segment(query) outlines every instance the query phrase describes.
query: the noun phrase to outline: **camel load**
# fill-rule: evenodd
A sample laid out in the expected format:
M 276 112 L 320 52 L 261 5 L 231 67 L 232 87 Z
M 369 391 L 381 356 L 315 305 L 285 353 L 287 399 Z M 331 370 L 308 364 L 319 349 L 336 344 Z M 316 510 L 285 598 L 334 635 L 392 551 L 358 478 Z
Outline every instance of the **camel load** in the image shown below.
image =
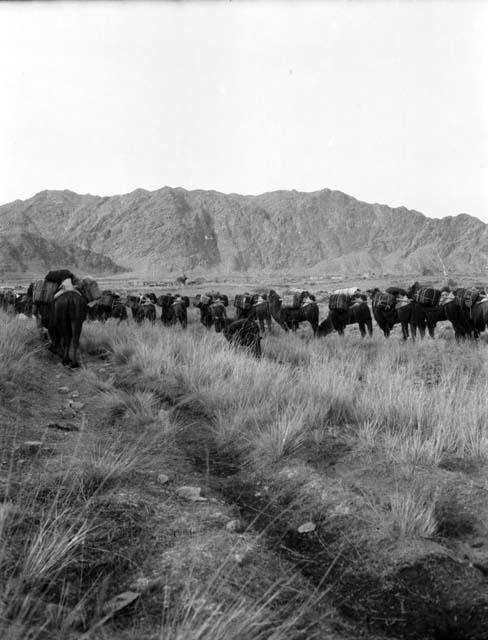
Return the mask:
M 54 295 L 57 290 L 59 285 L 55 282 L 46 280 L 38 280 L 33 283 L 32 298 L 34 304 L 50 304 L 54 299 Z
M 237 294 L 234 299 L 234 307 L 246 311 L 251 309 L 252 304 L 253 300 L 252 296 L 248 294 Z
M 392 294 L 385 292 L 377 292 L 374 296 L 372 302 L 373 307 L 381 310 L 386 311 L 390 310 L 394 308 L 396 303 L 396 297 Z
M 471 308 L 477 301 L 480 295 L 480 289 L 473 287 L 464 290 L 463 299 L 464 303 L 467 308 Z
M 441 295 L 441 290 L 428 287 L 420 287 L 413 292 L 413 300 L 416 302 L 425 306 L 438 306 Z
M 101 297 L 101 293 L 97 282 L 93 278 L 89 277 L 86 277 L 81 280 L 81 284 L 86 298 L 89 303 L 95 301 Z
M 72 282 L 76 280 L 76 278 L 72 272 L 66 269 L 62 269 L 60 270 L 53 270 L 49 271 L 47 275 L 45 276 L 45 280 L 55 283 L 59 286 L 63 281 L 70 278 Z
M 306 299 L 308 304 L 314 301 L 313 299 L 310 299 L 310 295 L 307 291 L 299 289 L 293 289 L 287 293 L 283 295 L 282 302 L 284 307 L 287 307 L 293 309 L 299 309 L 302 305 L 303 307 Z
M 329 297 L 329 309 L 335 311 L 346 311 L 351 305 L 354 299 L 360 295 L 360 288 L 350 287 L 352 288 L 347 288 L 335 290 Z

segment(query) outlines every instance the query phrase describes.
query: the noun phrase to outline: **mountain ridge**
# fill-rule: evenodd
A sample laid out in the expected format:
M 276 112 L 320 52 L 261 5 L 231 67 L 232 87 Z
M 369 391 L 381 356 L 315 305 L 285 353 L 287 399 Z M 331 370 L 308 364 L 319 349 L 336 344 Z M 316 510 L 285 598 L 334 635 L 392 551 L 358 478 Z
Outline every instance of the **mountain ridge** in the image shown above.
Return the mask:
M 198 271 L 240 272 L 257 270 L 274 272 L 302 268 L 311 272 L 355 273 L 368 272 L 397 274 L 436 271 L 485 272 L 488 266 L 488 226 L 477 218 L 465 213 L 438 218 L 428 218 L 420 212 L 403 206 L 395 207 L 377 203 L 367 203 L 337 190 L 323 189 L 311 192 L 276 190 L 257 195 L 225 194 L 218 191 L 165 186 L 153 191 L 139 188 L 129 193 L 112 196 L 81 195 L 69 190 L 44 190 L 26 200 L 17 200 L 0 206 L 0 234 L 29 233 L 64 247 L 70 245 L 86 253 L 108 258 L 103 264 L 106 271 L 123 269 L 153 276 L 169 272 Z

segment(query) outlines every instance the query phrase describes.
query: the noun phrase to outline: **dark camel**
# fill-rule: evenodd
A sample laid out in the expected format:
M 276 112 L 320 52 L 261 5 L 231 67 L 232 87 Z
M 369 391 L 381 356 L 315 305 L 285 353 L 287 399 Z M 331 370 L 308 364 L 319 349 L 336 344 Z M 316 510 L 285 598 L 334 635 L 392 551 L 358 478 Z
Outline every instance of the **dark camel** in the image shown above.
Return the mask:
M 84 296 L 74 291 L 69 291 L 59 296 L 53 303 L 52 316 L 52 324 L 50 328 L 48 326 L 52 341 L 52 351 L 62 348 L 62 361 L 63 365 L 79 366 L 78 356 L 80 337 L 84 320 L 86 319 L 87 313 L 87 302 Z M 72 346 L 73 352 L 73 359 L 70 358 L 70 350 Z
M 305 321 L 309 322 L 313 329 L 314 335 L 317 333 L 319 322 L 319 309 L 316 302 L 311 302 L 305 306 L 301 306 L 297 308 L 283 306 L 282 301 L 278 294 L 273 289 L 268 294 L 269 308 L 271 315 L 276 322 L 286 331 L 292 330 L 294 332 L 298 329 L 299 323 Z

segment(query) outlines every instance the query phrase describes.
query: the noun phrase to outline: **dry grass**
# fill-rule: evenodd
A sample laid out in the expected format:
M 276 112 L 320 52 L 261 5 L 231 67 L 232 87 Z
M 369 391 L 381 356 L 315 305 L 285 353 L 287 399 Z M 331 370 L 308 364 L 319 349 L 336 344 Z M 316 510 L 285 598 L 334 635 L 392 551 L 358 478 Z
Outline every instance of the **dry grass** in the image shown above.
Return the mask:
M 426 491 L 414 486 L 408 494 L 396 492 L 390 496 L 391 519 L 392 523 L 393 531 L 398 534 L 400 538 L 408 538 L 421 537 L 426 538 L 431 537 L 436 533 L 437 525 L 435 517 L 435 497 Z
M 122 638 L 120 628 L 98 627 L 103 605 L 109 595 L 121 590 L 140 561 L 151 538 L 149 508 L 134 497 L 133 482 L 146 471 L 146 459 L 158 437 L 158 447 L 174 442 L 175 426 L 162 404 L 157 382 L 171 373 L 186 394 L 204 385 L 210 390 L 216 377 L 208 374 L 205 364 L 192 366 L 215 347 L 215 337 L 210 335 L 199 345 L 197 338 L 188 344 L 150 328 L 114 327 L 88 324 L 86 335 L 91 353 L 98 354 L 110 350 L 117 372 L 102 376 L 89 369 L 76 374 L 93 388 L 95 406 L 110 418 L 111 428 L 120 435 L 98 442 L 82 441 L 90 429 L 85 420 L 71 456 L 36 467 L 24 467 L 23 477 L 17 476 L 13 466 L 5 479 L 9 498 L 2 503 L 0 513 L 0 635 L 9 640 L 31 638 L 65 638 L 86 631 L 89 637 Z M 300 595 L 294 614 L 285 614 L 283 599 L 290 603 L 290 587 L 278 576 L 254 595 L 249 591 L 254 581 L 236 584 L 232 548 L 225 559 L 216 555 L 217 566 L 209 567 L 209 575 L 195 588 L 193 575 L 188 575 L 181 596 L 165 617 L 157 637 L 178 638 L 244 638 L 249 639 L 298 637 L 297 630 L 305 624 L 302 619 L 310 614 L 310 603 Z M 1 343 L 5 376 L 19 380 L 28 375 L 30 366 L 39 367 L 34 350 L 25 348 L 26 343 L 33 341 L 32 328 L 18 327 L 11 318 L 5 324 L 8 337 Z M 226 358 L 227 366 L 221 373 L 230 378 L 235 374 L 228 345 L 221 345 L 214 357 L 216 367 Z M 151 636 L 139 630 L 134 619 L 134 630 L 130 621 L 123 636 L 143 638 Z M 249 384 L 250 376 L 246 369 L 247 358 L 242 357 L 240 373 L 243 385 Z M 280 446 L 292 452 L 292 439 L 288 438 Z M 221 396 L 218 392 L 211 400 L 211 406 L 218 407 Z M 228 573 L 223 592 L 220 577 Z M 293 422 L 283 414 L 278 420 Z M 15 362 L 20 363 L 15 378 Z
M 34 327 L 34 322 L 30 319 L 21 320 L 16 316 L 0 313 L 0 393 L 4 399 L 9 398 L 17 392 L 20 388 L 24 390 L 37 388 L 36 377 L 37 370 L 35 355 L 41 350 L 37 342 Z
M 488 380 L 488 365 L 480 356 L 479 347 L 442 341 L 407 344 L 376 338 L 368 341 L 334 336 L 326 340 L 305 341 L 289 335 L 267 337 L 263 344 L 266 357 L 259 361 L 250 360 L 245 354 L 233 351 L 221 337 L 193 325 L 188 333 L 156 327 L 108 327 L 97 325 L 90 328 L 92 342 L 98 333 L 101 344 L 110 341 L 114 361 L 124 367 L 131 380 L 169 375 L 177 381 L 182 397 L 197 393 L 206 406 L 205 414 L 214 416 L 215 438 L 224 444 L 245 431 L 245 437 L 236 437 L 236 446 L 246 447 L 255 434 L 261 443 L 255 450 L 263 449 L 263 457 L 276 460 L 290 453 L 289 439 L 305 441 L 310 430 L 339 425 L 356 425 L 358 446 L 370 445 L 382 451 L 387 458 L 436 465 L 446 453 L 483 460 L 488 456 L 486 421 L 488 414 L 488 396 L 482 391 Z M 151 398 L 141 396 L 138 400 L 145 406 L 148 417 L 152 414 Z M 274 450 L 267 456 L 264 450 L 269 447 Z M 367 439 L 364 425 L 370 425 Z
M 483 422 L 488 410 L 488 399 L 481 391 L 487 380 L 487 367 L 477 347 L 439 341 L 408 345 L 379 338 L 362 342 L 352 336 L 342 340 L 335 336 L 326 340 L 306 341 L 287 335 L 267 337 L 264 342 L 265 358 L 261 361 L 252 361 L 246 355 L 232 351 L 221 337 L 195 326 L 186 334 L 176 331 L 149 327 L 115 327 L 111 335 L 114 361 L 124 366 L 132 380 L 170 375 L 178 382 L 182 397 L 198 393 L 211 415 L 215 416 L 224 441 L 240 430 L 274 423 L 276 416 L 297 405 L 308 418 L 303 422 L 305 430 L 333 425 L 356 425 L 359 434 L 364 424 L 375 425 L 375 445 L 388 438 L 402 438 L 404 449 L 412 448 L 412 459 L 418 459 L 419 448 L 426 443 L 433 453 L 426 457 L 436 464 L 445 451 L 482 458 L 487 454 Z M 105 332 L 105 327 L 96 325 L 91 331 Z M 275 353 L 281 349 L 280 363 L 276 362 Z M 297 352 L 302 364 L 296 368 Z
M 276 333 L 263 339 L 264 357 L 260 361 L 232 349 L 222 337 L 193 323 L 185 333 L 175 327 L 87 324 L 83 335 L 90 352 L 108 354 L 112 372 L 103 378 L 88 370 L 82 374 L 92 384 L 98 405 L 109 415 L 112 429 L 134 436 L 129 446 L 125 436 L 108 448 L 92 448 L 87 456 L 85 472 L 93 480 L 95 498 L 115 483 L 128 481 L 133 471 L 143 469 L 144 457 L 135 444 L 148 427 L 160 434 L 161 442 L 173 442 L 176 434 L 185 445 L 237 461 L 241 471 L 266 486 L 271 500 L 293 504 L 293 526 L 312 517 L 324 522 L 330 535 L 342 537 L 352 547 L 369 536 L 388 548 L 387 542 L 428 540 L 453 530 L 460 504 L 452 499 L 441 510 L 438 491 L 453 480 L 442 471 L 446 459 L 457 459 L 482 468 L 488 459 L 488 362 L 477 345 L 462 345 L 443 340 L 411 344 L 376 337 L 363 341 L 353 335 L 316 340 Z M 302 609 L 269 629 L 270 614 L 283 593 L 280 583 L 254 600 L 237 599 L 215 608 L 215 584 L 210 581 L 206 591 L 190 589 L 173 618 L 164 620 L 160 636 L 173 639 L 200 638 L 294 638 Z M 66 516 L 61 492 L 54 499 L 44 525 L 40 519 L 26 546 L 27 553 L 12 575 L 43 573 L 53 581 L 74 563 L 86 537 L 91 538 L 98 519 Z M 25 346 L 30 330 L 9 321 L 0 329 L 8 335 L 0 344 L 6 354 L 0 379 L 26 375 L 33 355 Z M 323 465 L 334 462 L 334 444 L 340 445 L 342 467 L 332 474 Z M 17 609 L 32 613 L 31 605 L 18 603 Z M 92 500 L 82 489 L 76 499 Z M 469 477 L 456 476 L 455 481 L 469 484 Z M 28 616 L 18 615 L 16 621 L 24 624 Z M 2 557 L 11 560 L 7 544 Z M 62 513 L 68 527 L 59 526 Z

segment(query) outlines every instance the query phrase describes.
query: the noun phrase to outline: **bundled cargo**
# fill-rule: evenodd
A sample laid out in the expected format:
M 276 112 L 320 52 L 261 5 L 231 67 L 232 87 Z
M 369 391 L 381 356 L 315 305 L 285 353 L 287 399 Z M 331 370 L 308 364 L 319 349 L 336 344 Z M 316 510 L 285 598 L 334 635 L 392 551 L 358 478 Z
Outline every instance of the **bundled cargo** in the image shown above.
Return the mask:
M 214 320 L 217 319 L 222 319 L 226 317 L 226 312 L 224 304 L 219 300 L 215 302 L 214 302 L 210 305 L 210 309 L 211 315 Z
M 81 280 L 81 285 L 85 296 L 89 303 L 100 298 L 101 294 L 98 284 L 95 280 L 89 277 L 86 277 Z
M 402 308 L 412 303 L 412 300 L 406 295 L 397 295 L 396 298 L 396 303 L 395 308 L 398 309 Z
M 57 291 L 54 295 L 55 300 L 64 294 L 68 292 L 74 292 L 79 295 L 81 295 L 80 291 L 74 287 L 71 278 L 66 278 L 60 285 Z
M 303 295 L 301 303 L 301 307 L 305 307 L 310 305 L 312 304 L 316 304 L 316 300 L 315 296 L 306 291 L 303 294 Z
M 234 307 L 243 310 L 249 310 L 252 305 L 252 297 L 248 294 L 237 294 L 234 299 Z
M 385 289 L 386 293 L 389 293 L 393 295 L 398 298 L 399 297 L 408 297 L 407 291 L 404 289 L 400 287 L 396 286 L 392 286 Z
M 428 287 L 422 287 L 413 292 L 413 299 L 418 303 L 427 306 L 434 306 L 438 305 L 440 298 L 441 294 L 441 290 Z
M 454 294 L 457 304 L 461 307 L 465 307 L 464 296 L 466 290 L 465 288 L 459 288 L 455 290 Z
M 100 299 L 99 303 L 101 306 L 108 307 L 112 307 L 113 302 L 114 298 L 113 294 L 108 292 L 103 292 Z
M 456 300 L 456 298 L 453 292 L 449 291 L 442 291 L 439 301 L 439 306 L 443 306 L 455 300 Z
M 72 272 L 66 269 L 62 269 L 60 270 L 52 270 L 46 275 L 45 280 L 50 282 L 55 283 L 59 286 L 65 279 L 70 279 L 74 282 L 76 278 Z
M 360 295 L 361 291 L 359 288 L 355 287 L 351 287 L 349 288 L 339 289 L 334 291 L 333 294 L 341 295 L 345 295 L 351 298 L 352 297 L 356 297 L 354 296 Z
M 269 305 L 267 300 L 259 299 L 258 300 L 255 305 L 256 312 L 260 313 L 259 312 L 263 313 L 268 310 Z
M 157 304 L 163 308 L 167 308 L 172 304 L 174 300 L 174 296 L 172 294 L 166 293 L 168 294 L 162 294 L 157 300 Z
M 282 306 L 285 307 L 291 308 L 295 308 L 294 295 L 295 294 L 286 294 L 282 296 Z
M 303 291 L 295 291 L 293 294 L 293 307 L 298 309 L 301 305 L 305 292 Z
M 207 305 L 211 303 L 212 301 L 212 297 L 207 294 L 203 294 L 200 298 L 200 303 L 203 305 Z
M 54 299 L 54 295 L 59 285 L 52 281 L 44 280 L 39 280 L 34 282 L 33 289 L 32 293 L 33 303 L 38 304 L 47 304 L 51 303 Z
M 183 296 L 179 294 L 177 294 L 172 296 L 172 300 L 171 304 L 173 305 L 179 303 L 183 303 L 187 309 L 190 305 L 190 298 L 187 296 Z
M 477 301 L 480 296 L 480 291 L 474 287 L 470 287 L 472 288 L 465 289 L 463 297 L 466 307 L 471 308 Z
M 329 310 L 344 311 L 349 308 L 351 299 L 349 294 L 342 293 L 334 293 L 330 295 L 329 302 Z
M 390 293 L 384 292 L 379 292 L 374 295 L 372 303 L 373 307 L 381 310 L 386 311 L 390 310 L 394 308 L 396 303 L 396 297 Z

